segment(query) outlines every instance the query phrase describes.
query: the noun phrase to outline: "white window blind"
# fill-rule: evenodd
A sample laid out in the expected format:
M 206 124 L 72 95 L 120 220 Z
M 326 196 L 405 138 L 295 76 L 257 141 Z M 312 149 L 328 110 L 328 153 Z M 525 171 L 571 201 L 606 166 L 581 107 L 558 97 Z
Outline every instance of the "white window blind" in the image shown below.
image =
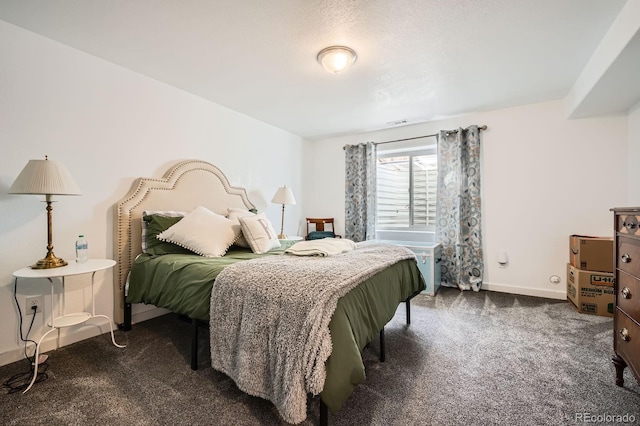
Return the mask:
M 437 156 L 434 148 L 403 152 L 389 153 L 379 153 L 377 161 L 377 229 L 384 230 L 400 229 L 405 230 L 419 230 L 426 231 L 435 229 L 436 212 L 437 170 Z

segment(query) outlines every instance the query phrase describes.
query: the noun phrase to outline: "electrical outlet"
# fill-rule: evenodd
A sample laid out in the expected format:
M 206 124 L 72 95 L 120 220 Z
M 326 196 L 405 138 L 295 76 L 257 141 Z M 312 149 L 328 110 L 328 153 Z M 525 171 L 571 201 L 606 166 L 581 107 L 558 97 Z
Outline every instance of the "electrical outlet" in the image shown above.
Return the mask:
M 25 303 L 25 314 L 30 315 L 35 314 L 33 309 L 34 305 L 37 309 L 35 311 L 37 313 L 42 312 L 43 307 L 44 303 L 44 298 L 41 294 L 40 296 L 31 296 L 26 298 Z

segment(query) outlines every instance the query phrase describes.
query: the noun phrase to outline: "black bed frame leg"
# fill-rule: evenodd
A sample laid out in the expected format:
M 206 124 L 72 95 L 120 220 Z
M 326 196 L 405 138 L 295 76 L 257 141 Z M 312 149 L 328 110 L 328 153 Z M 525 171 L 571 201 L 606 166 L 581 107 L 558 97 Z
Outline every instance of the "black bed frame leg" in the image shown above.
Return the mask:
M 320 398 L 320 426 L 327 426 L 328 424 L 328 408 L 326 404 Z
M 384 327 L 383 327 L 380 332 L 380 361 L 384 363 L 386 358 L 385 353 L 385 338 Z
M 127 303 L 125 299 L 124 304 L 124 320 L 122 324 L 118 324 L 118 329 L 122 331 L 130 331 L 132 327 L 132 305 L 131 303 Z
M 192 319 L 192 333 L 191 356 L 191 370 L 197 370 L 198 366 L 198 319 Z
M 411 324 L 411 309 L 410 300 L 412 299 L 407 299 L 405 303 L 406 307 L 406 324 L 409 325 Z

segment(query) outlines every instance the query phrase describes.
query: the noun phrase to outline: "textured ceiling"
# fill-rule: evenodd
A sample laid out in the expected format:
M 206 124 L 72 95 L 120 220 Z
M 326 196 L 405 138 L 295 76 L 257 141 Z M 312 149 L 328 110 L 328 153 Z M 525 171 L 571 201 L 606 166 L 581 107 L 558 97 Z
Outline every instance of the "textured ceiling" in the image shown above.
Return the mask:
M 389 127 L 386 123 L 404 119 L 414 123 L 459 114 L 564 98 L 626 1 L 622 0 L 275 0 L 214 1 L 210 0 L 159 1 L 155 0 L 0 0 L 1 19 L 182 89 L 288 131 L 311 139 Z M 358 61 L 344 74 L 330 75 L 315 61 L 319 50 L 333 44 L 345 44 L 357 51 Z

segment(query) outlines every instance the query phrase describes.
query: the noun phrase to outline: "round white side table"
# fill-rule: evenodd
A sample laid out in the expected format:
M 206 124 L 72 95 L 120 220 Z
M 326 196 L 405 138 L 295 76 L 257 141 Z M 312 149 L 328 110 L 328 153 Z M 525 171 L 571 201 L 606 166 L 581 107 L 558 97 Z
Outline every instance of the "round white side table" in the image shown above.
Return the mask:
M 19 278 L 28 279 L 48 279 L 51 285 L 52 306 L 51 313 L 51 317 L 47 325 L 51 328 L 43 334 L 37 343 L 34 358 L 34 370 L 33 377 L 29 385 L 22 393 L 26 393 L 33 385 L 37 377 L 39 352 L 41 344 L 47 335 L 61 328 L 81 324 L 90 319 L 101 317 L 105 318 L 109 321 L 112 344 L 117 347 L 122 348 L 126 346 L 118 344 L 115 340 L 113 329 L 113 323 L 110 317 L 106 315 L 95 315 L 95 306 L 94 278 L 96 272 L 112 268 L 117 263 L 113 260 L 109 259 L 90 259 L 83 263 L 71 262 L 67 265 L 62 267 L 46 269 L 34 269 L 27 267 L 13 272 L 16 282 L 16 290 Z M 65 277 L 78 275 L 91 274 L 91 312 L 84 312 L 65 313 Z M 53 278 L 61 278 L 62 282 L 61 302 L 61 313 L 59 308 L 59 315 L 55 316 L 53 307 L 54 293 L 54 282 Z

